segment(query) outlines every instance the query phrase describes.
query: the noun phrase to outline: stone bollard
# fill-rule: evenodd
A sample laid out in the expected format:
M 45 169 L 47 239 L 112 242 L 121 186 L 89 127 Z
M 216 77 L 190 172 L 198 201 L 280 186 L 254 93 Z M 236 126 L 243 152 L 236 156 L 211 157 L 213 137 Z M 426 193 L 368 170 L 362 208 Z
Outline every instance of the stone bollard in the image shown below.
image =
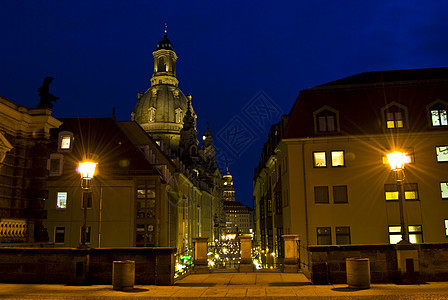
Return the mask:
M 113 266 L 112 279 L 113 289 L 123 291 L 130 291 L 134 288 L 135 278 L 135 261 L 125 260 L 127 261 L 113 261 Z
M 370 262 L 368 258 L 346 258 L 346 265 L 347 283 L 349 288 L 358 289 L 370 289 L 370 283 L 371 279 L 370 274 Z
M 198 274 L 201 273 L 209 273 L 209 270 L 207 258 L 207 245 L 208 237 L 193 237 L 194 245 L 194 266 L 193 271 Z
M 281 270 L 285 273 L 297 273 L 299 269 L 298 248 L 299 235 L 293 234 L 289 234 L 291 235 L 282 235 L 283 241 L 284 239 L 284 244 L 285 254 L 283 264 L 283 270 Z
M 253 268 L 254 268 L 251 255 L 252 245 L 252 236 L 248 234 L 245 234 L 238 237 L 240 241 L 240 245 L 241 257 L 238 270 L 240 272 L 253 272 Z

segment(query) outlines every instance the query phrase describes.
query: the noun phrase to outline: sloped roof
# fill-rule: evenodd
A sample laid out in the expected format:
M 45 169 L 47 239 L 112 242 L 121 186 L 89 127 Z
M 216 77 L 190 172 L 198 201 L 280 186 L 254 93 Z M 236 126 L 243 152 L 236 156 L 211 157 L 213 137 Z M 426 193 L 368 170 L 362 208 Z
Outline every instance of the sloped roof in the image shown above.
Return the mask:
M 415 132 L 434 130 L 430 125 L 429 115 L 426 110 L 426 106 L 437 99 L 448 100 L 448 68 L 438 68 L 436 69 L 423 69 L 390 71 L 368 72 L 359 74 L 301 91 L 290 113 L 290 119 L 285 132 L 284 138 L 303 138 L 329 135 L 315 132 L 313 113 L 326 105 L 339 113 L 339 119 L 340 131 L 331 135 L 359 135 L 384 133 L 382 109 L 393 102 L 408 108 L 408 128 L 402 129 Z
M 107 118 L 70 118 L 66 119 L 60 119 L 63 123 L 57 132 L 54 132 L 52 137 L 53 143 L 57 142 L 52 146 L 57 148 L 58 132 L 63 131 L 68 131 L 74 134 L 73 149 L 71 153 L 66 155 L 69 159 L 74 164 L 82 160 L 85 155 L 95 157 L 98 163 L 99 172 L 103 175 L 160 175 L 157 169 L 150 164 L 141 151 L 137 148 L 120 128 L 113 119 Z

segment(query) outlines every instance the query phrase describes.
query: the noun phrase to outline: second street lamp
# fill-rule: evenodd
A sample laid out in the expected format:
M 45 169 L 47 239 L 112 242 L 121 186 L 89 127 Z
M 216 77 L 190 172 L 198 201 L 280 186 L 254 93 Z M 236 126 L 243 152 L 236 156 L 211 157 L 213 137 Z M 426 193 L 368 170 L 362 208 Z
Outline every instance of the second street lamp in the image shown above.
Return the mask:
M 84 191 L 89 191 L 91 185 L 91 181 L 95 173 L 95 170 L 97 163 L 89 161 L 81 162 L 79 164 L 78 170 L 80 174 L 81 178 L 81 186 Z M 83 224 L 81 238 L 81 243 L 80 248 L 86 248 L 87 232 L 87 228 L 86 224 L 87 220 L 87 199 L 84 198 L 84 193 L 82 194 L 83 208 L 83 213 L 84 217 L 83 220 Z
M 397 187 L 399 204 L 400 215 L 401 237 L 402 235 L 401 241 L 397 244 L 409 244 L 409 236 L 406 222 L 404 216 L 404 202 L 405 198 L 404 183 L 405 175 L 404 171 L 405 165 L 408 161 L 409 158 L 406 153 L 396 151 L 391 153 L 387 154 L 387 157 L 392 171 L 393 177 L 396 182 Z

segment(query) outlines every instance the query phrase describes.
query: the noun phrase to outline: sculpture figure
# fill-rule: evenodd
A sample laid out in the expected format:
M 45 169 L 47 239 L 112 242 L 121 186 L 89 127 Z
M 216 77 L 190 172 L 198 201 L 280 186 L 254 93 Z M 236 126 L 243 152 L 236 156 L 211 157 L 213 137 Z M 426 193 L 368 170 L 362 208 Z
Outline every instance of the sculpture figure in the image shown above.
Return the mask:
M 46 77 L 43 82 L 42 86 L 38 89 L 40 100 L 38 107 L 53 109 L 53 103 L 51 102 L 56 102 L 59 98 L 54 96 L 54 95 L 49 92 L 49 86 L 51 83 L 53 79 L 53 77 Z

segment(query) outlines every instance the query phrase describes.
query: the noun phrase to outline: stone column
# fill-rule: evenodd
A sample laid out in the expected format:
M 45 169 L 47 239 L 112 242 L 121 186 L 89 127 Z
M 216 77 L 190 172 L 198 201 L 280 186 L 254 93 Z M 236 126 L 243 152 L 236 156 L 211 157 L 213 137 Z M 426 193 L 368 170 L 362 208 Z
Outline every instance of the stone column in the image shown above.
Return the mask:
M 284 247 L 285 253 L 283 265 L 283 269 L 282 271 L 286 273 L 297 273 L 299 269 L 299 260 L 297 255 L 298 251 L 298 247 L 299 235 L 291 234 L 289 235 L 282 235 L 282 237 L 284 241 Z
M 252 236 L 248 234 L 244 234 L 244 235 L 239 236 L 240 244 L 241 257 L 238 270 L 240 272 L 253 272 L 253 264 L 251 255 L 252 247 Z
M 207 242 L 209 238 L 207 237 L 193 237 L 194 245 L 194 265 L 193 272 L 196 273 L 209 273 L 209 270 L 207 258 Z

